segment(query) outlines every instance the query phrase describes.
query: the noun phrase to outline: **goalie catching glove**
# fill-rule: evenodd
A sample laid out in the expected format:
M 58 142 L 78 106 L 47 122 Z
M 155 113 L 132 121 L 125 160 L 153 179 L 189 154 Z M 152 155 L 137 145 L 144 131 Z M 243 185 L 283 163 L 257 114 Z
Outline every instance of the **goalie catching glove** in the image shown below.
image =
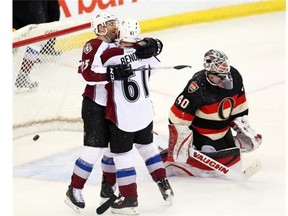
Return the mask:
M 233 121 L 231 125 L 233 129 L 237 132 L 235 139 L 235 145 L 241 149 L 241 152 L 250 152 L 258 148 L 260 145 L 262 141 L 262 135 L 256 133 L 254 129 L 252 129 L 249 123 L 249 120 L 247 115 L 245 115 L 241 117 L 238 117 Z
M 117 65 L 111 65 L 107 67 L 107 78 L 109 82 L 113 82 L 115 80 L 124 80 L 129 79 L 127 78 L 133 74 L 133 71 L 130 64 L 119 64 Z
M 138 58 L 143 59 L 151 58 L 151 57 L 159 55 L 161 52 L 163 47 L 163 43 L 158 39 L 148 38 L 144 38 L 144 39 L 136 43 L 136 50 L 135 54 Z

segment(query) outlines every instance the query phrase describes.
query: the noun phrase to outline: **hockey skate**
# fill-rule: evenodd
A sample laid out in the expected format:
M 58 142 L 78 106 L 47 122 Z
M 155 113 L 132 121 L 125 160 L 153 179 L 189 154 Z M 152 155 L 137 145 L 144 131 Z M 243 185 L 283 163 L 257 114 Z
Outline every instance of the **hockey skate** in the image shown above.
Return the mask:
M 120 195 L 112 205 L 111 208 L 111 212 L 115 214 L 130 215 L 137 215 L 139 214 L 138 209 L 138 204 L 137 197 L 125 197 Z
M 157 182 L 157 184 L 162 195 L 164 200 L 168 202 L 171 206 L 172 204 L 172 198 L 174 195 L 174 193 L 169 183 L 167 178 L 165 178 L 161 179 L 161 180 Z
M 100 204 L 101 205 L 106 202 L 109 198 L 113 196 L 116 188 L 114 187 L 116 186 L 112 186 L 108 183 L 102 181 L 100 195 L 101 199 Z
M 78 208 L 82 208 L 82 210 L 85 206 L 85 203 L 82 194 L 82 189 L 78 189 L 74 188 L 71 186 L 69 186 L 67 192 L 66 191 L 66 196 L 65 203 L 71 208 L 78 213 L 80 213 L 80 209 Z

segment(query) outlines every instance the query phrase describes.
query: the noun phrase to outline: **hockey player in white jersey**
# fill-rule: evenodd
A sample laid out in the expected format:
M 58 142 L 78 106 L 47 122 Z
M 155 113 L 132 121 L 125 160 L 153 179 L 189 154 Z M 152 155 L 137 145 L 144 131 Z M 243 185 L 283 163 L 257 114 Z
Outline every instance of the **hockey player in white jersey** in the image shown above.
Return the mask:
M 119 33 L 120 47 L 107 49 L 101 56 L 102 62 L 104 66 L 121 64 L 130 64 L 133 70 L 133 74 L 126 80 L 120 81 L 116 80 L 107 84 L 108 98 L 105 117 L 111 122 L 110 129 L 110 147 L 116 168 L 116 173 L 119 190 L 119 197 L 112 206 L 112 212 L 120 214 L 138 214 L 138 199 L 136 179 L 135 163 L 133 160 L 132 149 L 134 144 L 143 158 L 151 176 L 158 185 L 164 199 L 171 201 L 171 197 L 174 195 L 166 176 L 166 172 L 157 146 L 153 141 L 153 132 L 152 134 L 154 113 L 149 90 L 149 80 L 151 73 L 150 67 L 154 67 L 159 65 L 159 61 L 155 56 L 147 59 L 140 59 L 135 54 L 135 48 L 140 32 L 140 27 L 138 21 L 131 19 L 126 19 L 120 22 Z

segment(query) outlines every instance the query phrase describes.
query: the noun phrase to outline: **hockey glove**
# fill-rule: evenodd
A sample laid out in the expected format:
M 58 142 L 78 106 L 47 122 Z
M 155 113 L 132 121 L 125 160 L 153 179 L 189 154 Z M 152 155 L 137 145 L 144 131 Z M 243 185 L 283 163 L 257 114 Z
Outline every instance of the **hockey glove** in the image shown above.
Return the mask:
M 160 54 L 163 48 L 163 44 L 159 39 L 147 38 L 142 39 L 144 40 L 139 41 L 136 45 L 136 50 L 135 54 L 138 58 L 143 59 L 152 58 L 150 57 L 156 56 Z
M 119 64 L 117 65 L 111 65 L 107 67 L 107 78 L 109 82 L 113 82 L 115 80 L 124 80 L 129 79 L 127 78 L 133 74 L 133 72 L 130 64 Z
M 245 115 L 244 116 L 236 118 L 231 124 L 232 128 L 237 132 L 235 139 L 235 142 L 236 146 L 240 148 L 241 152 L 250 152 L 258 148 L 260 145 L 262 141 L 262 135 L 256 133 L 256 131 L 250 126 L 248 117 L 249 116 Z

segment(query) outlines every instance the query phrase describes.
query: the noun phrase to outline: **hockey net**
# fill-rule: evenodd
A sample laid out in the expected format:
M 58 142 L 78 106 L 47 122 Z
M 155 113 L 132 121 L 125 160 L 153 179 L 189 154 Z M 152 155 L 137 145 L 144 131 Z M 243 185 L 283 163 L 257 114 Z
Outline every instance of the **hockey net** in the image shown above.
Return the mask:
M 82 53 L 83 44 L 95 36 L 90 27 L 90 23 L 86 23 L 75 21 L 58 22 L 34 25 L 30 25 L 13 32 L 13 139 L 44 131 L 59 130 L 82 130 L 81 107 L 82 99 L 82 95 L 85 85 L 79 78 L 77 72 Z

